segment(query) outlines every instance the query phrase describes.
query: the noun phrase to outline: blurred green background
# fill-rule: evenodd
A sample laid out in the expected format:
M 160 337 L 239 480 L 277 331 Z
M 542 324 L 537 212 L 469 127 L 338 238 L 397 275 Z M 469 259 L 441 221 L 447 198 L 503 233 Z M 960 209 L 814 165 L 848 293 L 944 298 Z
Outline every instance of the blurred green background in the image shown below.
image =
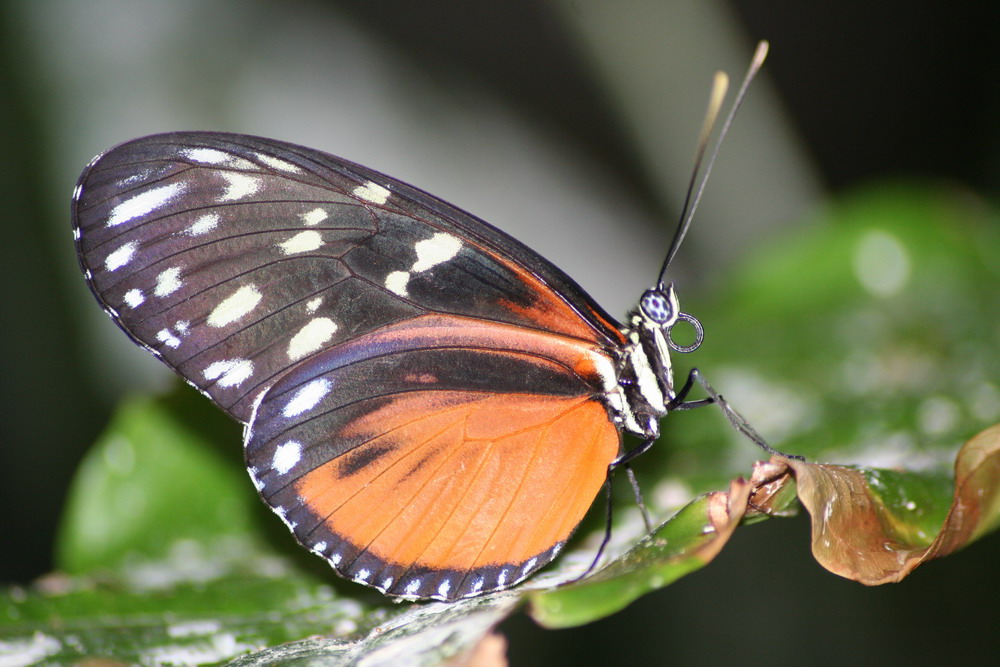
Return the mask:
M 25 582 L 51 569 L 54 534 L 71 475 L 122 393 L 163 389 L 172 378 L 132 346 L 94 304 L 76 268 L 68 222 L 69 196 L 78 173 L 94 154 L 133 136 L 176 129 L 218 129 L 273 136 L 342 155 L 429 190 L 510 232 L 563 267 L 614 314 L 623 314 L 656 272 L 678 209 L 712 72 L 720 67 L 739 77 L 758 38 L 771 40 L 772 54 L 735 125 L 674 273 L 688 311 L 724 282 L 728 265 L 758 251 L 757 245 L 812 223 L 820 209 L 863 186 L 908 179 L 996 202 L 1000 172 L 1000 7 L 994 3 L 889 3 L 584 2 L 422 3 L 384 2 L 142 1 L 0 0 L 0 176 L 4 324 L 0 328 L 0 531 L 0 581 Z M 636 603 L 628 611 L 583 629 L 545 633 L 521 615 L 504 624 L 513 664 L 670 660 L 676 664 L 751 662 L 934 661 L 995 651 L 1000 540 L 994 537 L 946 560 L 929 564 L 901 585 L 867 589 L 821 571 L 808 554 L 807 524 L 801 519 L 769 522 L 741 531 L 712 566 Z M 760 329 L 781 325 L 762 318 Z

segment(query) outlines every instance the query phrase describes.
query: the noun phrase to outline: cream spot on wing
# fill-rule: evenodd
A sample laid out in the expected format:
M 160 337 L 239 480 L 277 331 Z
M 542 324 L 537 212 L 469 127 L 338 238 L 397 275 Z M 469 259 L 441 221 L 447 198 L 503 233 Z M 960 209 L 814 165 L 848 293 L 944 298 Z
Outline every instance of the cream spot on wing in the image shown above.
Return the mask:
M 127 291 L 123 297 L 125 304 L 131 308 L 135 308 L 142 304 L 145 300 L 145 297 L 141 289 L 134 288 Z
M 175 197 L 183 191 L 186 185 L 180 181 L 145 191 L 124 201 L 113 208 L 108 219 L 107 226 L 115 226 L 145 215 L 167 204 Z
M 410 273 L 405 271 L 394 271 L 387 275 L 385 281 L 385 287 L 390 291 L 400 296 L 404 297 L 408 296 L 407 287 L 410 277 Z
M 191 236 L 195 236 L 202 235 L 216 228 L 220 218 L 218 214 L 207 214 L 201 216 L 185 230 L 185 233 Z
M 332 389 L 332 382 L 324 377 L 310 382 L 298 390 L 288 402 L 283 409 L 283 415 L 288 418 L 296 416 L 314 408 Z
M 328 216 L 327 210 L 318 207 L 300 216 L 306 226 L 313 226 L 325 220 Z
M 227 181 L 227 186 L 225 191 L 220 198 L 220 201 L 231 201 L 241 199 L 253 195 L 261 188 L 261 180 L 243 173 L 233 172 L 220 172 L 220 175 Z
M 302 171 L 299 167 L 286 161 L 264 153 L 257 153 L 256 158 L 262 163 L 272 168 L 293 173 Z
M 285 255 L 290 255 L 298 253 L 314 251 L 323 245 L 322 235 L 318 232 L 313 230 L 307 230 L 299 233 L 285 241 L 279 244 L 282 250 Z
M 291 470 L 301 459 L 302 447 L 301 443 L 294 441 L 290 441 L 275 448 L 272 463 L 272 469 L 279 474 L 285 474 Z
M 339 327 L 330 318 L 320 317 L 313 319 L 300 329 L 291 340 L 288 345 L 287 354 L 290 360 L 298 360 L 322 348 L 322 346 L 330 340 Z
M 319 308 L 322 303 L 323 299 L 322 297 L 317 297 L 307 302 L 306 306 L 307 312 L 313 313 Z
M 234 155 L 215 149 L 203 147 L 197 148 L 190 148 L 179 151 L 182 156 L 193 161 L 205 164 L 225 164 L 234 158 Z
M 161 329 L 156 335 L 157 340 L 169 347 L 176 348 L 181 344 L 181 340 L 173 334 L 168 329 Z
M 358 186 L 351 192 L 354 196 L 369 202 L 381 205 L 386 203 L 391 192 L 384 187 L 371 181 L 359 186 Z
M 225 151 L 213 148 L 205 147 L 197 147 L 184 149 L 180 153 L 182 156 L 194 162 L 207 165 L 219 165 L 234 169 L 247 170 L 255 170 L 260 168 L 257 165 L 241 157 Z
M 105 263 L 105 268 L 109 271 L 114 271 L 129 263 L 132 259 L 138 247 L 137 241 L 130 241 L 109 254 L 106 258 Z
M 153 294 L 158 297 L 166 296 L 174 292 L 182 286 L 182 282 L 180 279 L 180 267 L 172 267 L 163 271 L 157 276 Z
M 213 362 L 202 372 L 206 380 L 215 381 L 222 387 L 238 386 L 252 375 L 254 367 L 250 360 L 238 358 Z
M 429 239 L 417 242 L 414 247 L 417 255 L 417 261 L 412 265 L 411 272 L 422 272 L 451 259 L 458 253 L 462 246 L 461 242 L 457 237 L 444 233 L 438 233 Z
M 251 312 L 261 301 L 262 295 L 255 285 L 247 285 L 242 287 L 218 304 L 212 311 L 207 319 L 207 325 L 217 328 L 225 326 L 239 320 Z

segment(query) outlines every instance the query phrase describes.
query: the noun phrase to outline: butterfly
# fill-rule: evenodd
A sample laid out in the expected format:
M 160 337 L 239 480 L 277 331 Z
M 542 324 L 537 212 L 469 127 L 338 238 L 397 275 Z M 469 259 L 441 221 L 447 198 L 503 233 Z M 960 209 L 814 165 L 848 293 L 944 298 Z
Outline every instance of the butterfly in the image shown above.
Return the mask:
M 176 132 L 131 140 L 98 156 L 86 167 L 73 194 L 72 220 L 80 264 L 94 296 L 124 332 L 243 425 L 246 467 L 259 493 L 304 547 L 327 560 L 340 575 L 398 598 L 453 600 L 505 589 L 527 577 L 556 557 L 614 469 L 649 448 L 659 435 L 659 420 L 668 412 L 710 402 L 727 405 L 713 390 L 703 401 L 685 401 L 698 371 L 679 390 L 674 387 L 670 352 L 688 352 L 701 344 L 702 328 L 694 317 L 681 312 L 674 287 L 660 277 L 623 324 L 616 321 L 559 268 L 507 234 L 434 196 L 373 170 L 313 149 L 264 138 L 217 132 Z M 679 321 L 695 327 L 695 343 L 680 346 L 670 336 Z M 622 433 L 639 437 L 641 446 L 622 454 Z M 750 429 L 729 411 L 726 415 L 745 432 Z

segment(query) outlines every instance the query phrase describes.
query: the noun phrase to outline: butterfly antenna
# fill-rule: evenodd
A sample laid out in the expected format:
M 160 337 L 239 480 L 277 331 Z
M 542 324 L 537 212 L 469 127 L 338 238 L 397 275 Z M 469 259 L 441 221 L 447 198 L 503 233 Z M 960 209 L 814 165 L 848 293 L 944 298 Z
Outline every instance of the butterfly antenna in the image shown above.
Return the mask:
M 682 242 L 686 234 L 702 196 L 715 161 L 737 111 L 745 98 L 749 85 L 759 71 L 768 53 L 769 45 L 768 41 L 760 41 L 758 45 L 750 65 L 732 106 L 724 122 L 700 180 L 699 173 L 709 140 L 728 88 L 728 76 L 723 72 L 716 73 L 703 125 L 700 134 L 693 167 L 680 217 L 678 227 L 658 276 L 657 285 L 662 288 L 666 271 Z

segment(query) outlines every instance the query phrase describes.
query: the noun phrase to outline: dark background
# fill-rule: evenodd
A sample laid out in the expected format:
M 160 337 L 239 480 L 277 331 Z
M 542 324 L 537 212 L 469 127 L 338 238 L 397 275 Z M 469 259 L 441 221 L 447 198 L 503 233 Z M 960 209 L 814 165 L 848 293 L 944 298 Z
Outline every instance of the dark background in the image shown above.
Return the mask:
M 272 135 L 344 155 L 425 187 L 507 229 L 563 266 L 613 312 L 621 312 L 655 272 L 664 227 L 676 214 L 711 72 L 720 66 L 738 76 L 758 38 L 770 39 L 773 53 L 727 145 L 681 267 L 693 282 L 705 284 L 762 231 L 792 224 L 827 199 L 869 182 L 904 177 L 952 181 L 995 201 L 1000 175 L 1000 7 L 996 2 L 949 3 L 626 2 L 600 3 L 316 2 L 133 3 L 123 12 L 112 3 L 32 2 L 0 2 L 0 202 L 0 309 L 0 580 L 25 582 L 48 571 L 59 512 L 75 466 L 106 420 L 119 393 L 164 385 L 164 375 L 123 344 L 89 299 L 75 266 L 67 220 L 74 177 L 93 154 L 130 136 L 173 129 L 222 129 Z M 670 660 L 673 664 L 907 661 L 916 664 L 963 657 L 974 662 L 996 653 L 999 539 L 994 535 L 964 552 L 921 568 L 903 584 L 868 589 L 823 572 L 809 556 L 806 521 L 797 518 L 742 529 L 711 566 L 639 601 L 625 612 L 582 629 L 546 633 L 521 616 L 505 623 L 513 664 Z M 588 197 L 599 198 L 606 225 L 573 227 L 578 208 L 591 210 Z M 271 41 L 279 29 L 290 42 Z

